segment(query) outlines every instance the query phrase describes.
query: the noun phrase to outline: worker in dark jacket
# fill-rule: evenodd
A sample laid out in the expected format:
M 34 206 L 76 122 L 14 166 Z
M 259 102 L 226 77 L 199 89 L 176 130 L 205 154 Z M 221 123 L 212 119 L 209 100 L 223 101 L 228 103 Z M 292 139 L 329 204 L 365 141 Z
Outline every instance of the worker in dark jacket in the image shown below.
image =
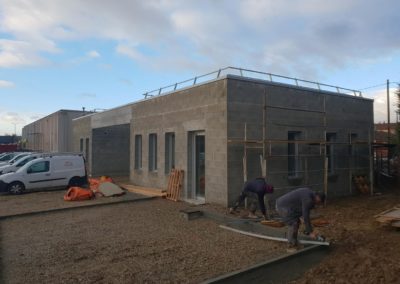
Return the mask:
M 310 220 L 310 212 L 315 206 L 324 202 L 325 200 L 325 194 L 321 193 L 315 192 L 308 188 L 298 188 L 280 197 L 276 201 L 276 209 L 282 219 L 288 226 L 287 238 L 288 237 L 289 248 L 298 248 L 298 242 L 297 237 L 300 224 L 300 217 L 303 217 L 305 228 L 305 234 L 309 235 L 311 238 L 316 239 L 318 236 L 313 230 Z
M 242 203 L 246 197 L 252 198 L 256 198 L 258 201 L 260 209 L 263 215 L 265 220 L 267 219 L 265 206 L 264 199 L 264 194 L 273 192 L 273 186 L 266 183 L 266 180 L 263 178 L 256 178 L 256 179 L 246 182 L 243 189 L 234 206 L 230 208 L 230 213 L 233 213 Z M 255 214 L 257 207 L 255 203 L 251 202 L 250 207 L 250 211 L 249 218 L 258 218 Z

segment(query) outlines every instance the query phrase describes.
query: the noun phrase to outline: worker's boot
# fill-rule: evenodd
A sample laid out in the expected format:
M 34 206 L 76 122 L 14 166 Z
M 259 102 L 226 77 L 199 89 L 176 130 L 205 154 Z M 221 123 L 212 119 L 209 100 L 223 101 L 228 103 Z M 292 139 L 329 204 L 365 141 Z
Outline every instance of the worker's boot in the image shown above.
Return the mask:
M 304 245 L 301 244 L 297 242 L 298 243 L 292 244 L 289 243 L 287 249 L 285 250 L 289 253 L 294 253 L 304 248 Z
M 253 219 L 255 219 L 260 218 L 252 212 L 250 212 L 248 216 L 248 218 Z

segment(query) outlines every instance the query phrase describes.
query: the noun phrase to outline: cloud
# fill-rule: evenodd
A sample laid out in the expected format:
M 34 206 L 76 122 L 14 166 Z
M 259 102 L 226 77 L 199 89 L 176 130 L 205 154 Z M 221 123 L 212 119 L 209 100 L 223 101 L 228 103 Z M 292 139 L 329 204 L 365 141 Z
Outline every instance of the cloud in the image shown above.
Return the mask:
M 93 50 L 87 53 L 88 58 L 89 57 L 92 58 L 96 58 L 100 57 L 100 55 L 97 51 Z
M 387 122 L 387 93 L 386 89 L 380 89 L 374 91 L 364 92 L 363 95 L 365 97 L 374 99 L 374 122 Z M 398 98 L 395 93 L 396 89 L 391 87 L 389 90 L 389 96 L 390 118 L 390 122 L 396 122 L 396 114 Z
M 14 112 L 5 111 L 4 109 L 0 109 L 0 135 L 17 133 L 17 135 L 21 135 L 23 127 L 28 124 L 43 117 L 44 117 L 44 115 L 35 113 L 23 112 L 20 113 Z
M 43 64 L 47 62 L 45 59 L 40 57 L 37 53 L 37 49 L 32 43 L 25 41 L 21 41 L 0 39 L 0 67 L 11 67 L 30 66 Z
M 145 56 L 138 51 L 135 47 L 121 44 L 118 44 L 116 48 L 116 52 L 119 54 L 124 55 L 130 58 L 135 61 L 139 61 L 142 62 L 145 60 Z
M 5 88 L 14 87 L 15 85 L 13 82 L 4 80 L 0 80 L 0 88 Z
M 2 121 L 5 122 L 16 124 L 23 124 L 27 121 L 18 113 L 14 112 L 7 112 L 4 114 L 2 114 Z
M 59 43 L 92 39 L 111 41 L 117 53 L 149 68 L 168 70 L 177 70 L 189 67 L 195 72 L 215 69 L 229 65 L 240 66 L 304 78 L 317 76 L 320 69 L 334 70 L 342 67 L 367 64 L 375 60 L 389 57 L 400 49 L 400 31 L 394 23 L 398 22 L 399 1 L 387 0 L 384 5 L 376 1 L 353 0 L 349 2 L 344 0 L 333 1 L 301 0 L 263 1 L 251 0 L 213 1 L 121 0 L 116 3 L 106 0 L 89 0 L 85 1 L 71 0 L 39 0 L 35 1 L 13 0 L 1 0 L 0 31 L 8 35 L 11 39 L 0 45 L 0 67 L 13 67 L 44 64 L 47 53 L 56 54 L 62 52 Z M 95 59 L 99 54 L 93 50 L 86 55 Z M 13 49 L 5 48 L 5 44 L 12 45 Z

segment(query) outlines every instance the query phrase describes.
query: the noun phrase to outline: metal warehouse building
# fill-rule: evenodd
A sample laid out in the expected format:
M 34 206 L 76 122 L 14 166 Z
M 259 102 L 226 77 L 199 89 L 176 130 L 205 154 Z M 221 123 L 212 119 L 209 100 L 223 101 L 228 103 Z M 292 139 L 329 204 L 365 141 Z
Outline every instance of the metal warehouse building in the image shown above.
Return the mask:
M 90 171 L 94 175 L 129 176 L 133 184 L 149 187 L 166 188 L 171 168 L 183 169 L 185 174 L 181 198 L 190 202 L 208 202 L 227 205 L 235 199 L 246 180 L 265 175 L 268 181 L 274 185 L 278 196 L 296 187 L 306 185 L 316 190 L 324 190 L 331 196 L 352 194 L 354 190 L 352 180 L 355 175 L 365 175 L 371 177 L 372 156 L 370 151 L 373 132 L 373 100 L 362 97 L 360 92 L 332 86 L 260 72 L 230 67 L 147 93 L 143 100 L 106 111 L 74 119 L 73 124 L 74 151 L 87 151 Z
M 62 109 L 27 125 L 22 128 L 22 138 L 26 143 L 25 148 L 36 151 L 55 152 L 65 152 L 72 151 L 72 144 L 73 140 L 72 135 L 72 119 L 82 116 L 88 113 L 88 112 L 76 110 L 66 110 Z

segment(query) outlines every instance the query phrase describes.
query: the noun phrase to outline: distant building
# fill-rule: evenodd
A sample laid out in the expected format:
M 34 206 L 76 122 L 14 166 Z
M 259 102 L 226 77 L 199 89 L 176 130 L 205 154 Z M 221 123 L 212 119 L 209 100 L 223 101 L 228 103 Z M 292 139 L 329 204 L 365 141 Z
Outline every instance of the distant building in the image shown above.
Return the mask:
M 396 136 L 397 123 L 390 123 L 388 128 L 388 125 L 387 123 L 377 123 L 374 125 L 375 135 L 375 141 L 373 142 L 382 143 L 387 143 L 388 141 L 388 130 L 389 128 L 390 132 L 389 139 L 390 139 L 389 143 L 394 141 L 394 140 Z
M 67 152 L 73 150 L 72 143 L 72 119 L 88 114 L 90 112 L 75 110 L 60 110 L 23 127 L 22 132 L 22 139 L 24 142 L 24 148 L 35 151 L 56 152 Z
M 17 143 L 19 140 L 20 142 L 21 136 L 11 135 L 3 135 L 5 136 L 0 136 L 0 144 L 10 144 Z

